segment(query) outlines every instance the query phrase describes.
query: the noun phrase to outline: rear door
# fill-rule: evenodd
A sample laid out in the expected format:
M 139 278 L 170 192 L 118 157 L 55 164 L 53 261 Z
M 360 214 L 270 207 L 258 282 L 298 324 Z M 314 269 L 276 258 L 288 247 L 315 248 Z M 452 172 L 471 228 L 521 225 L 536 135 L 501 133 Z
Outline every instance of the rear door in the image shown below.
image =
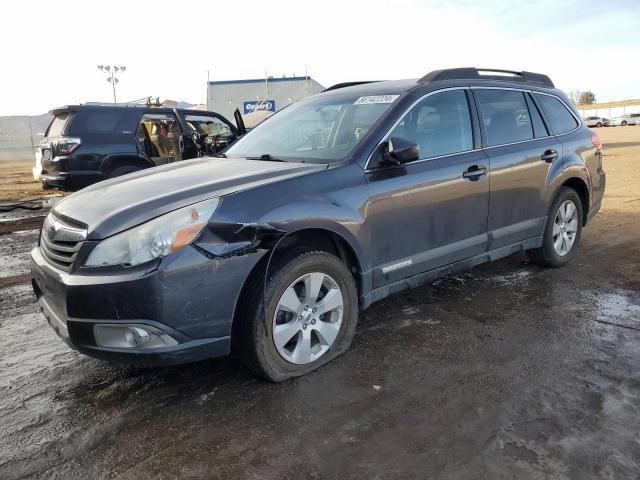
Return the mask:
M 489 250 L 503 247 L 542 235 L 546 219 L 548 199 L 547 179 L 551 170 L 560 167 L 561 143 L 551 135 L 543 121 L 539 110 L 528 93 L 520 90 L 489 87 L 473 87 L 481 121 L 484 149 L 491 162 L 491 189 L 488 228 L 490 236 Z
M 142 152 L 156 165 L 160 165 L 177 161 L 182 160 L 182 146 L 181 137 L 182 133 L 176 115 L 171 113 L 161 113 L 149 112 L 143 114 L 137 127 L 136 137 L 141 147 Z
M 474 109 L 471 97 L 463 87 L 429 94 L 417 102 L 399 121 L 383 140 L 398 136 L 418 144 L 421 152 L 419 160 L 398 166 L 379 164 L 379 150 L 374 153 L 365 174 L 369 185 L 370 202 L 367 208 L 367 222 L 370 229 L 373 264 L 373 284 L 374 288 L 482 253 L 486 249 L 487 238 L 486 234 L 489 200 L 488 161 L 480 146 L 478 129 L 474 127 L 471 113 Z

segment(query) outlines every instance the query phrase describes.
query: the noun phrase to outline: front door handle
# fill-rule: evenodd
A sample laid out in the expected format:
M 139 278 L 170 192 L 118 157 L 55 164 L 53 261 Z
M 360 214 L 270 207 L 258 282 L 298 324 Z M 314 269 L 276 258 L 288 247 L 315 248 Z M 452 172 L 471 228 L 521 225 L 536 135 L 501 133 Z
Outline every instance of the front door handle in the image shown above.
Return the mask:
M 464 170 L 463 174 L 463 178 L 473 181 L 476 181 L 483 177 L 487 174 L 487 169 L 485 166 L 476 164 L 471 166 Z
M 556 150 L 550 149 L 551 150 L 547 150 L 541 155 L 541 159 L 548 163 L 550 163 L 554 161 L 554 160 L 558 158 L 558 154 Z

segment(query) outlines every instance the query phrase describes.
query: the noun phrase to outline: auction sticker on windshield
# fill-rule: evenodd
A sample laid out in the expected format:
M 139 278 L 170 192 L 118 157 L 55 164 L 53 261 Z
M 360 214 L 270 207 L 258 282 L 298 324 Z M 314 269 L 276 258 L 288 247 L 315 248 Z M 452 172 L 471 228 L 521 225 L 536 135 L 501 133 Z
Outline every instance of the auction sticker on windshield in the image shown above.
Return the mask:
M 354 103 L 354 105 L 373 104 L 386 104 L 393 103 L 400 95 L 376 95 L 374 96 L 363 96 L 358 98 Z

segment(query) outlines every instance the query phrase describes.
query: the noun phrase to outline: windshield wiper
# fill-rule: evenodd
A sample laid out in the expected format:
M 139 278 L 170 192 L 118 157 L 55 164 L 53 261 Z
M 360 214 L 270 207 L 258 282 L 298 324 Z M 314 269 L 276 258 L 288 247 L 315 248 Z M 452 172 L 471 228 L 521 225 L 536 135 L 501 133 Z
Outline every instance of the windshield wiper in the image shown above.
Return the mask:
M 278 158 L 274 157 L 267 153 L 268 154 L 263 154 L 258 157 L 244 157 L 250 160 L 255 160 L 270 161 L 281 162 L 285 162 L 285 160 Z

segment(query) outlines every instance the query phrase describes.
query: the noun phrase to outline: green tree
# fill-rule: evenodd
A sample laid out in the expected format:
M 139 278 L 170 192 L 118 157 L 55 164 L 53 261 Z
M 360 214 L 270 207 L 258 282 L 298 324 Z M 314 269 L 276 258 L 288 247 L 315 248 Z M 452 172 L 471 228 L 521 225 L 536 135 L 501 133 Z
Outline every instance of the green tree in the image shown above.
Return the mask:
M 589 91 L 582 91 L 579 96 L 578 103 L 583 105 L 595 103 L 596 99 L 595 95 L 593 92 Z

